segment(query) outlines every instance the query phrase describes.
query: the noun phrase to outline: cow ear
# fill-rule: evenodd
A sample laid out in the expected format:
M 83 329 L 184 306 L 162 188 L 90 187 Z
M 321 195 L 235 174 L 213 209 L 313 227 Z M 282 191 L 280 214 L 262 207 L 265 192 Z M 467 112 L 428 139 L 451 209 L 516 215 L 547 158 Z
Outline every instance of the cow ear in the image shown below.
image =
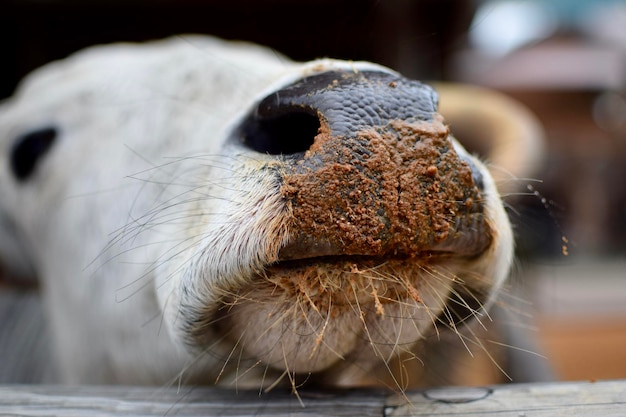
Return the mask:
M 16 138 L 10 153 L 10 160 L 11 172 L 18 181 L 23 182 L 29 179 L 36 170 L 38 164 L 42 159 L 51 149 L 58 135 L 58 130 L 53 126 L 48 126 L 28 132 Z

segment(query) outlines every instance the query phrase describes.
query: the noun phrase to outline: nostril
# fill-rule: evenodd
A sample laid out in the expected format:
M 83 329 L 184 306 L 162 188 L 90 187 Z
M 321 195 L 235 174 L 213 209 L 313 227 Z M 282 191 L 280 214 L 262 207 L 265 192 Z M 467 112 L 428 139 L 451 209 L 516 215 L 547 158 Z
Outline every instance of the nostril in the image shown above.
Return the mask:
M 280 112 L 283 113 L 274 117 L 260 119 L 250 119 L 245 123 L 243 133 L 245 145 L 258 152 L 275 155 L 279 154 L 288 155 L 304 152 L 312 145 L 320 127 L 320 122 L 317 116 L 294 109 L 294 111 Z

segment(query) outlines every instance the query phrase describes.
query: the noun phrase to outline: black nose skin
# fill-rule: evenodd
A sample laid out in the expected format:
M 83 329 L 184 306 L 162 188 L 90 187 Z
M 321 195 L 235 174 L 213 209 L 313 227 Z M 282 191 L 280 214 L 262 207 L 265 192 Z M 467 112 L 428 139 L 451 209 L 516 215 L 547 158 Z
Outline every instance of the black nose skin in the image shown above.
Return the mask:
M 303 112 L 316 116 L 321 115 L 327 123 L 332 136 L 354 137 L 357 131 L 365 127 L 383 127 L 393 120 L 403 120 L 409 122 L 422 121 L 431 122 L 437 110 L 438 98 L 436 92 L 427 85 L 392 74 L 372 71 L 358 72 L 339 72 L 334 71 L 320 74 L 306 78 L 265 98 L 257 107 L 257 118 L 261 120 L 275 118 L 292 112 Z
M 435 91 L 427 85 L 389 73 L 370 71 L 359 72 L 347 71 L 331 71 L 304 78 L 297 82 L 268 96 L 258 104 L 255 112 L 244 124 L 243 130 L 244 144 L 259 152 L 273 154 L 291 155 L 304 153 L 312 144 L 321 124 L 325 125 L 333 136 L 352 137 L 363 128 L 384 126 L 392 120 L 419 121 L 430 122 L 436 113 L 438 97 Z
M 491 241 L 491 232 L 482 215 L 482 195 L 472 171 L 475 167 L 457 154 L 441 117 L 437 112 L 437 94 L 430 86 L 389 73 L 370 71 L 334 71 L 307 77 L 264 98 L 244 125 L 244 143 L 258 152 L 293 156 L 285 159 L 281 192 L 293 215 L 290 242 L 279 254 L 280 260 L 339 255 L 359 255 L 382 257 L 390 255 L 408 257 L 436 250 L 459 253 L 465 256 L 476 256 L 487 248 Z

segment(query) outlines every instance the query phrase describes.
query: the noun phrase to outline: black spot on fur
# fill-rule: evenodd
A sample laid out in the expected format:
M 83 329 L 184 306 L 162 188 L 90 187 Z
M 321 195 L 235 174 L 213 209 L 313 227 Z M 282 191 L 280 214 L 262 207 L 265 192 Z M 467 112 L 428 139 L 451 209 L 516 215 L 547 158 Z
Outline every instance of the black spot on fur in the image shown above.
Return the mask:
M 26 181 L 35 171 L 37 165 L 44 155 L 46 155 L 51 148 L 58 134 L 56 127 L 46 127 L 25 134 L 17 138 L 10 153 L 10 164 L 12 172 L 16 179 L 20 181 Z

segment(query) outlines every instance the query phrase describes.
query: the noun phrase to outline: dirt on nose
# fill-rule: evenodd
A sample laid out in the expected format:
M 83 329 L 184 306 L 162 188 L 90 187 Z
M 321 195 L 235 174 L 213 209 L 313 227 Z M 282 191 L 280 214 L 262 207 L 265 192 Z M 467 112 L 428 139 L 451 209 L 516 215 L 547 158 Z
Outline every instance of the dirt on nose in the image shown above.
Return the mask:
M 411 257 L 442 248 L 467 256 L 474 256 L 483 252 L 491 242 L 491 232 L 483 217 L 482 192 L 474 182 L 470 166 L 458 156 L 453 147 L 448 130 L 438 114 L 430 121 L 414 121 L 392 120 L 387 125 L 363 129 L 349 137 L 333 136 L 324 121 L 311 147 L 300 160 L 288 166 L 281 192 L 291 209 L 291 242 L 280 253 L 281 260 L 330 255 L 405 256 Z

